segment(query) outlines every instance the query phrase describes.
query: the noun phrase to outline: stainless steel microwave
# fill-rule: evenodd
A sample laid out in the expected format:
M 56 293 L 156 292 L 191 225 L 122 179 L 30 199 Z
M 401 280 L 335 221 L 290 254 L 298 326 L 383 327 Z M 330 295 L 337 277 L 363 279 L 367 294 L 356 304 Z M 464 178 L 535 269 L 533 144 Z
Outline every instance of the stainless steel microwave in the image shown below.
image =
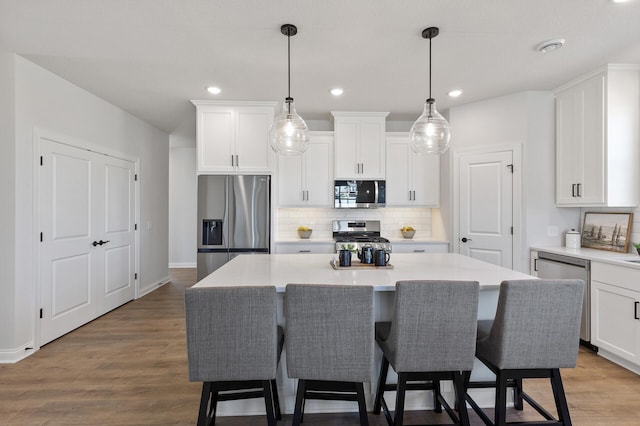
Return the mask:
M 384 207 L 386 203 L 385 180 L 334 180 L 334 208 L 373 208 Z

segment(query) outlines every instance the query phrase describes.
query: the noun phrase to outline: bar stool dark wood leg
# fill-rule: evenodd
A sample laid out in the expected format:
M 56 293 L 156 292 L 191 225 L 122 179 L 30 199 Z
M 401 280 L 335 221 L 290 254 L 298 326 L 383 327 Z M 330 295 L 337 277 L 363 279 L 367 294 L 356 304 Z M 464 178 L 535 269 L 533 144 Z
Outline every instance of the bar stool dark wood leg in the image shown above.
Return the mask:
M 369 426 L 368 416 L 366 406 L 363 383 L 356 383 L 356 391 L 359 410 L 360 422 L 361 426 Z
M 559 369 L 552 369 L 551 374 L 551 383 L 555 401 L 558 413 L 559 421 L 564 423 L 566 425 L 570 426 L 572 425 L 569 412 L 565 394 Z
M 296 399 L 294 413 L 292 421 L 292 426 L 298 426 L 302 423 L 303 406 L 304 402 L 305 386 L 305 380 L 299 378 L 298 382 Z
M 375 397 L 373 412 L 374 414 L 379 415 L 381 411 L 382 401 L 385 385 L 386 387 L 386 380 L 388 372 L 389 362 L 383 355 L 383 359 L 381 365 L 379 378 L 378 383 L 377 391 Z
M 396 395 L 396 401 L 394 419 L 394 426 L 402 426 L 403 424 L 404 407 L 407 382 L 407 373 L 398 373 L 398 377 Z

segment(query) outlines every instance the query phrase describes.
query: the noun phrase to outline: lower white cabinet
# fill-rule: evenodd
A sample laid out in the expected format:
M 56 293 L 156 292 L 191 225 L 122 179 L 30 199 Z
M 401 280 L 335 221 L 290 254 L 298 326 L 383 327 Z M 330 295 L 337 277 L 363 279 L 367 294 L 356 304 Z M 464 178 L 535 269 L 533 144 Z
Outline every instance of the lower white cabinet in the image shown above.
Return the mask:
M 592 343 L 600 349 L 599 354 L 616 362 L 620 361 L 615 356 L 627 361 L 640 368 L 640 269 L 611 265 L 611 264 L 592 262 L 591 281 Z M 611 353 L 614 357 L 606 356 Z
M 335 253 L 335 242 L 279 242 L 275 244 L 275 249 L 277 254 L 308 254 L 313 253 L 318 254 L 326 254 Z
M 449 253 L 449 244 L 445 242 L 430 243 L 420 242 L 403 242 L 399 243 L 395 242 L 392 242 L 392 252 L 395 253 Z

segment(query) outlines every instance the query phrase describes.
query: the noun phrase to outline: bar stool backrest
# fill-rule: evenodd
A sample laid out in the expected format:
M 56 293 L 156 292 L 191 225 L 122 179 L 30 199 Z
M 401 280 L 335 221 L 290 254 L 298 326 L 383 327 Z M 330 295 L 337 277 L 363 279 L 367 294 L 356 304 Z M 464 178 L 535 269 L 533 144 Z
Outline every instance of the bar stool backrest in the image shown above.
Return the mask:
M 391 347 L 395 348 L 396 353 L 390 357 L 390 361 L 396 371 L 408 372 L 431 371 L 467 371 L 472 369 L 474 360 L 479 290 L 479 284 L 475 281 L 432 281 L 416 280 L 396 282 L 395 311 L 388 340 Z
M 497 311 L 489 336 L 476 342 L 486 358 L 500 369 L 568 368 L 575 367 L 578 353 L 581 316 L 583 302 L 584 282 L 580 280 L 518 280 L 501 282 Z
M 276 292 L 273 286 L 263 287 L 211 287 L 186 289 L 185 296 L 186 329 L 189 377 L 190 381 L 212 382 L 220 381 L 261 380 L 275 379 L 278 358 Z
M 369 382 L 371 378 L 373 359 L 374 329 L 373 306 L 373 286 L 354 286 L 311 284 L 288 284 L 286 288 L 285 307 L 286 328 L 285 335 L 287 370 L 289 377 L 298 379 L 354 382 Z

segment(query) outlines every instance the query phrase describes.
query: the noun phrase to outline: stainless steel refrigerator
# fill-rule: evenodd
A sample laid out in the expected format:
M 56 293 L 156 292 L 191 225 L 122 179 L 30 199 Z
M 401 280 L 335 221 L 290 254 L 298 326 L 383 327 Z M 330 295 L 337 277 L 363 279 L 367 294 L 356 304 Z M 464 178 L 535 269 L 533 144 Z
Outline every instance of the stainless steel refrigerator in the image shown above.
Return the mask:
M 199 175 L 198 180 L 198 236 L 197 279 L 200 280 L 239 254 L 269 253 L 270 239 L 270 176 L 260 175 L 229 176 L 219 175 Z

